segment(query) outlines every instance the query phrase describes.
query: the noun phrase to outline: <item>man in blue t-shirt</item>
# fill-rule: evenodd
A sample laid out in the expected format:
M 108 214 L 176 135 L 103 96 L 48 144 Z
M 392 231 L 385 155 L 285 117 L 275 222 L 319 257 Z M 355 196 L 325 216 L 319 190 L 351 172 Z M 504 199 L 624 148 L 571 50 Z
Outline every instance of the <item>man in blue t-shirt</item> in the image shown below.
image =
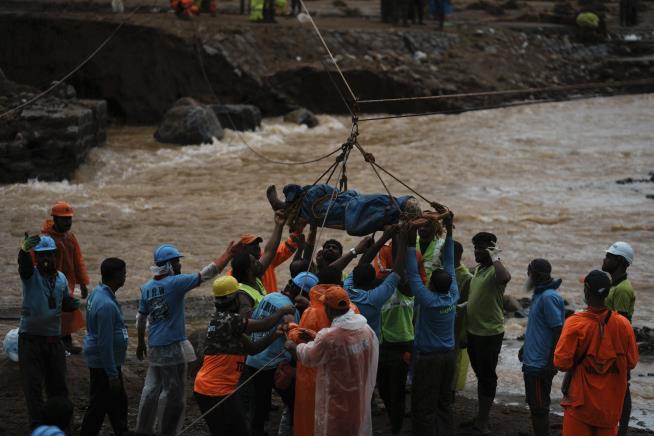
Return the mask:
M 400 251 L 406 248 L 406 260 L 407 278 L 416 303 L 416 330 L 414 344 L 414 357 L 413 382 L 411 395 L 413 433 L 419 435 L 432 433 L 442 435 L 453 434 L 453 416 L 451 411 L 452 395 L 451 389 L 456 367 L 455 336 L 456 307 L 459 297 L 454 265 L 454 249 L 452 236 L 453 226 L 453 216 L 450 212 L 443 220 L 447 232 L 444 247 L 443 270 L 437 269 L 432 272 L 427 287 L 422 283 L 416 258 L 416 228 L 408 232 L 406 227 L 401 233 Z
M 116 292 L 124 285 L 126 277 L 126 264 L 122 259 L 111 257 L 104 260 L 100 266 L 102 281 L 93 291 L 87 301 L 86 319 L 87 331 L 84 342 L 84 352 L 89 370 L 90 392 L 89 404 L 82 423 L 81 436 L 93 436 L 99 434 L 106 414 L 109 418 L 114 434 L 120 436 L 128 434 L 127 414 L 128 408 L 128 401 L 124 386 L 121 368 L 124 366 L 128 341 L 128 334 L 121 307 L 116 298 Z
M 523 372 L 525 385 L 526 399 L 530 409 L 535 436 L 547 436 L 549 432 L 549 411 L 552 380 L 557 371 L 553 365 L 553 358 L 554 350 L 559 338 L 565 318 L 565 312 L 563 299 L 556 290 L 561 286 L 561 280 L 552 280 L 551 275 L 551 265 L 546 259 L 533 259 L 528 266 L 526 288 L 534 291 L 530 307 L 524 344 L 520 351 L 519 356 L 523 364 Z
M 192 346 L 186 337 L 184 309 L 184 298 L 189 291 L 197 287 L 203 282 L 211 279 L 223 270 L 233 255 L 234 242 L 231 242 L 222 255 L 197 273 L 191 274 L 181 274 L 180 252 L 173 244 L 161 244 L 154 252 L 154 265 L 150 269 L 154 277 L 142 286 L 137 318 L 138 343 L 136 353 L 139 360 L 149 357 L 149 366 L 139 405 L 136 433 L 153 434 L 156 416 L 162 416 L 159 435 L 175 435 L 180 428 L 184 418 L 185 402 L 185 384 L 187 363 L 196 359 Z M 165 407 L 162 413 L 158 413 L 159 399 L 165 397 Z M 146 318 L 148 322 L 148 346 L 146 350 L 145 340 Z
M 45 382 L 48 399 L 57 396 L 67 397 L 65 350 L 60 338 L 61 334 L 61 311 L 71 312 L 79 307 L 79 301 L 69 296 L 68 283 L 65 275 L 56 269 L 56 243 L 50 236 L 30 236 L 26 235 L 18 255 L 19 273 L 22 284 L 23 294 L 19 332 L 19 345 L 18 350 L 21 379 L 27 405 L 30 429 L 34 429 L 42 423 L 44 402 L 43 397 L 43 386 Z M 35 267 L 31 254 L 33 250 L 36 261 Z
M 295 385 L 291 384 L 284 389 L 275 386 L 274 380 L 277 367 L 281 364 L 290 364 L 291 356 L 284 348 L 285 338 L 279 337 L 263 351 L 255 355 L 247 356 L 245 369 L 242 380 L 248 379 L 254 375 L 250 388 L 246 388 L 244 395 L 248 408 L 252 436 L 264 436 L 264 424 L 268 419 L 271 403 L 271 395 L 273 386 L 282 399 L 287 410 L 287 419 L 292 426 Z M 250 319 L 258 320 L 267 318 L 279 310 L 292 304 L 301 292 L 308 292 L 318 281 L 317 277 L 311 273 L 304 273 L 297 282 L 293 279 L 281 292 L 271 293 L 265 296 L 256 307 Z M 258 341 L 275 332 L 276 326 L 266 331 L 252 334 L 252 341 Z M 300 322 L 300 313 L 296 310 L 294 315 L 288 315 L 286 321 Z M 285 321 L 280 319 L 279 323 Z

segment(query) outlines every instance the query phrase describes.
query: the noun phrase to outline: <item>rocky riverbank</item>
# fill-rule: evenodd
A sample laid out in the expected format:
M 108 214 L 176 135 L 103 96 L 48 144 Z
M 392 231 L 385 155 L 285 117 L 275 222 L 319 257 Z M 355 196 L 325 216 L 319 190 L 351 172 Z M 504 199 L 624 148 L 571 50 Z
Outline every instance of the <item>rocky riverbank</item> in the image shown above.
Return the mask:
M 105 100 L 76 99 L 74 88 L 62 85 L 54 95 L 50 95 L 23 109 L 11 114 L 0 122 L 0 183 L 24 182 L 32 178 L 48 181 L 69 178 L 86 157 L 90 149 L 104 143 L 106 138 L 107 110 Z M 27 101 L 37 94 L 38 90 L 24 85 L 20 85 L 5 79 L 0 70 L 0 113 L 7 111 Z
M 106 99 L 111 116 L 129 123 L 156 123 L 179 97 L 192 97 L 204 103 L 249 103 L 260 107 L 264 116 L 281 115 L 298 106 L 320 113 L 346 113 L 347 109 L 334 86 L 349 100 L 349 94 L 336 74 L 312 28 L 293 18 L 280 18 L 277 25 L 256 24 L 239 15 L 202 16 L 189 21 L 177 20 L 173 15 L 147 12 L 135 14 L 106 47 L 72 78 L 71 83 L 81 97 Z M 632 42 L 615 33 L 610 40 L 581 38 L 573 26 L 510 20 L 499 22 L 490 15 L 475 22 L 458 22 L 441 33 L 428 26 L 406 28 L 390 26 L 362 17 L 320 17 L 318 25 L 357 97 L 363 99 L 419 96 L 584 84 L 598 82 L 649 79 L 654 71 L 654 42 L 648 31 Z M 26 12 L 14 4 L 0 11 L 0 37 L 13 43 L 0 48 L 0 63 L 8 77 L 32 85 L 46 83 L 66 73 L 99 45 L 124 16 L 107 13 L 102 9 L 93 12 L 70 11 Z M 427 102 L 363 105 L 359 109 L 366 112 L 456 111 L 526 99 L 562 99 L 572 96 L 651 91 L 654 84 L 625 86 L 610 86 L 592 90 L 567 89 Z M 36 28 L 40 38 L 32 38 Z

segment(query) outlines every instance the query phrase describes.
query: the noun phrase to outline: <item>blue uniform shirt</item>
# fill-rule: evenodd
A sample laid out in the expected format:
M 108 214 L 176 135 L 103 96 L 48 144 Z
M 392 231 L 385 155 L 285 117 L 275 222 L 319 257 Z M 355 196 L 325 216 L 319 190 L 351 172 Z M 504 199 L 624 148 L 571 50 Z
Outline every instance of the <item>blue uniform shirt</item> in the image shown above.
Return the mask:
M 555 346 L 553 329 L 563 325 L 565 318 L 565 312 L 563 299 L 556 290 L 562 282 L 560 280 L 549 283 L 547 288 L 541 292 L 536 291 L 533 296 L 529 311 L 527 328 L 524 341 L 523 360 L 523 370 L 529 371 L 531 369 L 536 370 L 546 368 L 549 364 L 552 351 Z
M 186 293 L 200 284 L 200 274 L 183 274 L 164 277 L 158 280 L 149 280 L 141 289 L 141 297 L 138 310 L 141 314 L 148 315 L 149 326 L 148 331 L 148 346 L 153 347 L 168 345 L 186 340 L 184 298 Z
M 400 278 L 395 272 L 391 272 L 378 287 L 368 290 L 357 289 L 353 287 L 352 274 L 349 274 L 344 283 L 344 286 L 350 296 L 351 302 L 355 304 L 361 313 L 366 319 L 368 324 L 379 339 L 381 335 L 381 309 L 393 294 L 399 282 Z
M 19 333 L 24 333 L 41 336 L 53 336 L 57 337 L 61 335 L 61 316 L 64 299 L 70 300 L 67 278 L 59 271 L 52 287 L 48 278 L 42 275 L 35 266 L 30 278 L 26 280 L 22 279 L 23 295 Z M 49 305 L 52 299 L 53 306 Z
M 417 311 L 416 332 L 414 344 L 415 349 L 419 352 L 449 351 L 454 349 L 454 332 L 456 313 L 456 305 L 459 299 L 459 293 L 454 268 L 454 254 L 452 238 L 448 237 L 445 241 L 443 267 L 450 275 L 452 280 L 448 294 L 433 292 L 424 285 L 419 274 L 415 246 L 407 249 L 407 274 L 410 287 L 418 307 Z
M 290 361 L 291 357 L 289 353 L 285 351 L 282 355 L 277 356 L 284 348 L 285 337 L 279 337 L 268 347 L 263 351 L 255 355 L 247 357 L 246 365 L 256 368 L 262 368 L 265 364 L 267 368 L 276 368 L 283 360 Z M 266 295 L 260 302 L 254 311 L 251 318 L 257 320 L 263 319 L 268 317 L 281 308 L 292 304 L 291 300 L 285 295 L 279 292 L 275 292 Z M 277 326 L 276 326 L 265 332 L 256 332 L 251 335 L 253 341 L 257 341 L 274 332 Z M 299 312 L 295 311 L 295 322 L 299 322 Z
M 113 378 L 118 376 L 117 368 L 124 365 L 128 340 L 128 336 L 121 308 L 110 288 L 103 284 L 99 284 L 90 295 L 87 301 L 86 321 L 87 331 L 84 342 L 84 350 L 88 368 L 103 368 L 109 378 Z

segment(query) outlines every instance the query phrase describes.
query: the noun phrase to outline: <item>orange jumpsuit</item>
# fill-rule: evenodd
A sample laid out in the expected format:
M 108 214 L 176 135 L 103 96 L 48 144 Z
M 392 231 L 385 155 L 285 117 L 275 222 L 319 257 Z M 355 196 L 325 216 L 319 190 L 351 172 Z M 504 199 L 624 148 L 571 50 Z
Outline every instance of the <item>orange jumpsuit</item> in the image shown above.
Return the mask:
M 314 436 L 314 429 L 315 392 L 316 382 L 316 369 L 304 367 L 298 360 L 296 370 L 296 377 L 293 431 L 294 436 Z M 300 320 L 299 327 L 312 330 L 317 333 L 324 328 L 329 327 L 330 322 L 325 312 L 323 303 L 319 299 L 327 289 L 333 286 L 332 284 L 322 284 L 314 287 L 310 290 L 310 306 L 304 311 Z M 355 305 L 351 304 L 351 308 L 357 313 L 359 312 Z
M 46 220 L 41 231 L 43 234 L 51 236 L 54 240 L 57 246 L 56 257 L 56 269 L 65 275 L 68 282 L 70 294 L 73 294 L 76 284 L 83 284 L 88 285 L 90 281 L 84 259 L 78 242 L 73 232 L 69 231 L 62 233 L 55 231 L 53 220 Z M 79 330 L 85 326 L 84 318 L 80 310 L 78 309 L 72 312 L 62 312 L 62 336 L 70 334 Z
M 554 366 L 563 371 L 570 370 L 586 350 L 586 356 L 576 367 L 570 386 L 568 397 L 563 399 L 561 404 L 564 408 L 564 419 L 563 436 L 608 435 L 615 435 L 622 410 L 623 402 L 627 386 L 628 371 L 635 367 L 639 358 L 638 350 L 633 329 L 626 318 L 614 311 L 600 335 L 600 323 L 606 319 L 608 308 L 601 309 L 589 307 L 586 311 L 575 314 L 566 320 L 554 353 Z

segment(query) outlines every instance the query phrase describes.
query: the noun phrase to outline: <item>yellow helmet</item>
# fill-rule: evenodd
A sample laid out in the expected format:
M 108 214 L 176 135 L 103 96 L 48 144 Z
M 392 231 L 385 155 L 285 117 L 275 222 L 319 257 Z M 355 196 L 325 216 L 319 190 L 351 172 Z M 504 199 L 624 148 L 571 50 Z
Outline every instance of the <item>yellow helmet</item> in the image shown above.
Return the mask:
M 238 290 L 239 286 L 238 281 L 233 277 L 228 275 L 219 277 L 213 282 L 212 291 L 214 297 L 222 297 L 230 295 L 234 293 Z

